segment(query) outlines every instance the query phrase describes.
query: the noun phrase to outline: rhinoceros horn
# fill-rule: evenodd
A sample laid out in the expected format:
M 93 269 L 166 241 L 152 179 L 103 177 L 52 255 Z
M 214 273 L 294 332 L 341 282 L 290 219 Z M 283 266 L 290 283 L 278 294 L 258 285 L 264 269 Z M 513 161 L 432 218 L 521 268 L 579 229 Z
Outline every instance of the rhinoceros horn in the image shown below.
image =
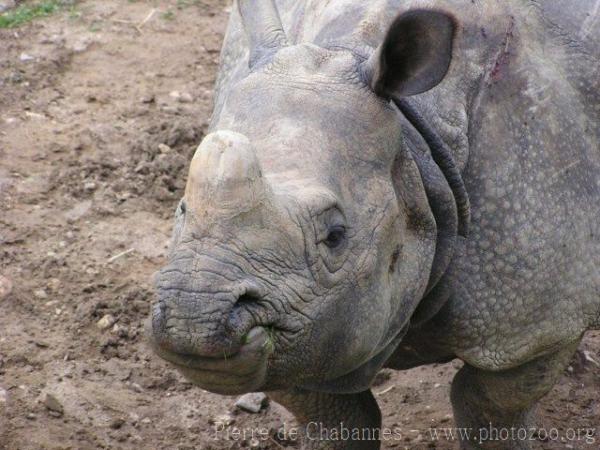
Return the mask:
M 262 174 L 259 162 L 253 147 L 246 136 L 232 131 L 216 131 L 206 136 L 196 151 L 191 163 L 185 193 L 186 203 L 190 209 L 200 215 L 221 212 L 228 214 L 235 214 L 253 209 L 265 199 L 268 189 Z
M 273 54 L 279 49 L 287 44 L 287 40 L 280 17 L 275 4 L 273 0 L 238 0 L 238 7 L 239 11 L 245 31 L 248 37 L 250 50 L 249 63 L 250 68 L 268 61 Z

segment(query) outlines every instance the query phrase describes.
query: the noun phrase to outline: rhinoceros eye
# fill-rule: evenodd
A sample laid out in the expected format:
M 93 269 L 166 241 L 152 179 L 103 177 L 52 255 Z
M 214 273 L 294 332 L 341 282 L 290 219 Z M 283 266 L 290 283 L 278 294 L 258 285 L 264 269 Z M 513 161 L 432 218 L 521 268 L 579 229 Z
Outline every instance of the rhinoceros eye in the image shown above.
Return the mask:
M 339 225 L 329 228 L 328 233 L 324 241 L 325 245 L 331 249 L 337 248 L 344 242 L 346 235 L 346 230 L 344 226 Z

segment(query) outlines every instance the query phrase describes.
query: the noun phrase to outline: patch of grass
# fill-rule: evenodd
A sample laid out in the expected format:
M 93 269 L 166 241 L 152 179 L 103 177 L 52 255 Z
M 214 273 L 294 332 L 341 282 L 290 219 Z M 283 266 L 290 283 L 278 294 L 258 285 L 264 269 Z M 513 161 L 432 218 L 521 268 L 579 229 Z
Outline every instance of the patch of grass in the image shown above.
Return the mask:
M 202 0 L 177 0 L 176 4 L 178 9 L 182 9 L 186 8 L 190 6 L 197 6 L 202 4 Z
M 97 21 L 93 21 L 90 26 L 89 29 L 90 32 L 97 32 L 101 30 L 101 22 Z
M 263 345 L 266 350 L 268 353 L 272 353 L 275 349 L 275 336 L 274 338 L 275 331 L 273 327 L 269 326 L 270 327 L 265 327 L 265 332 L 266 330 L 267 335 L 266 339 Z
M 37 18 L 49 16 L 57 11 L 68 3 L 72 4 L 72 2 L 66 2 L 63 0 L 45 0 L 34 3 L 22 4 L 1 14 L 0 15 L 0 28 L 13 28 L 33 20 Z
M 69 19 L 74 20 L 80 19 L 82 17 L 83 13 L 76 8 L 75 6 L 71 6 L 68 11 L 68 15 Z
M 167 11 L 162 14 L 162 18 L 169 21 L 174 20 L 175 16 L 175 13 L 172 11 Z
M 173 21 L 176 17 L 176 11 L 180 11 L 185 9 L 189 7 L 201 5 L 203 0 L 177 0 L 174 6 L 170 7 L 164 12 L 161 14 L 162 20 Z

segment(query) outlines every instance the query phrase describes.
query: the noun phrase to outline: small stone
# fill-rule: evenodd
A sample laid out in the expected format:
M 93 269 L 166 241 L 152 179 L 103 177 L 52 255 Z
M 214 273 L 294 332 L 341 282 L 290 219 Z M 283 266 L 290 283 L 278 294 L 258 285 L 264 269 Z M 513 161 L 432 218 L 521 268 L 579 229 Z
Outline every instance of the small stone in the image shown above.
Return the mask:
M 133 383 L 132 382 L 131 387 L 134 391 L 138 393 L 142 393 L 143 392 L 143 388 L 137 383 Z
M 43 402 L 47 409 L 56 413 L 60 415 L 63 415 L 64 411 L 64 407 L 63 406 L 55 396 L 49 393 L 46 393 L 45 397 Z
M 215 425 L 221 427 L 227 427 L 234 424 L 235 423 L 235 419 L 229 414 L 224 414 L 209 419 L 208 421 L 210 425 Z
M 45 45 L 52 44 L 64 44 L 65 40 L 64 37 L 59 34 L 52 34 L 52 35 L 44 37 L 40 42 L 40 43 Z
M 160 108 L 163 112 L 176 115 L 180 113 L 179 107 L 168 106 L 164 106 Z
M 137 173 L 145 174 L 148 173 L 149 169 L 149 165 L 145 162 L 141 161 L 134 169 L 134 172 Z
M 27 415 L 26 413 L 26 418 L 29 420 L 36 420 L 37 416 L 36 415 L 32 413 L 28 413 Z
M 181 92 L 177 100 L 181 103 L 192 103 L 194 100 L 193 96 L 190 94 L 186 92 Z
M 46 119 L 46 115 L 42 114 L 35 112 L 29 111 L 25 111 L 25 116 L 35 119 Z M 40 158 L 44 159 L 46 157 L 44 156 L 40 156 Z
M 39 299 L 46 299 L 49 297 L 44 289 L 39 289 L 34 291 L 34 296 Z
M 13 287 L 11 280 L 5 277 L 0 275 L 0 300 L 2 300 L 8 296 L 11 292 Z
M 148 104 L 154 103 L 155 101 L 155 96 L 153 95 L 147 95 L 149 96 L 144 96 L 140 99 L 141 103 Z
M 235 406 L 240 409 L 252 413 L 258 413 L 262 408 L 268 404 L 268 400 L 267 396 L 263 393 L 250 393 L 242 396 L 235 402 Z
M 7 402 L 7 398 L 8 396 L 7 392 L 4 388 L 0 387 L 0 405 L 1 403 L 5 403 Z
M 34 57 L 26 53 L 21 53 L 19 59 L 21 60 L 19 61 L 26 62 L 31 61 L 35 59 Z
M 125 424 L 125 420 L 124 419 L 119 417 L 112 420 L 109 426 L 110 426 L 111 429 L 119 429 Z
M 47 284 L 47 285 L 51 290 L 56 291 L 59 287 L 61 283 L 60 284 L 60 279 L 56 278 L 51 278 Z M 61 242 L 65 242 L 65 246 L 66 246 L 66 242 L 65 241 L 61 241 Z
M 153 421 L 150 418 L 146 417 L 141 420 L 141 423 L 145 424 L 149 424 Z
M 76 53 L 81 53 L 87 50 L 95 41 L 89 38 L 85 37 L 73 43 L 71 47 L 72 51 Z
M 116 319 L 114 316 L 110 314 L 106 314 L 96 323 L 97 327 L 101 330 L 105 330 L 109 328 L 116 323 Z
M 94 182 L 88 182 L 84 183 L 84 190 L 89 192 L 94 191 L 97 187 L 96 183 Z
M 172 148 L 169 146 L 163 143 L 159 143 L 158 146 L 159 151 L 164 154 L 164 153 L 168 153 L 172 152 Z

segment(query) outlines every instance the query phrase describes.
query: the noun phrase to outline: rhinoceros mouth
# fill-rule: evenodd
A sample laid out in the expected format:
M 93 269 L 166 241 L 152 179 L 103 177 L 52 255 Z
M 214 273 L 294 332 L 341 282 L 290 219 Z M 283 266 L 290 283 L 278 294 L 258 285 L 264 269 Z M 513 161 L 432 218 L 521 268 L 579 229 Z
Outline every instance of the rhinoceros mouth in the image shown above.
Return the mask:
M 172 364 L 192 383 L 202 388 L 215 393 L 229 395 L 244 393 L 259 390 L 265 384 L 267 371 L 268 357 L 272 350 L 269 344 L 269 336 L 264 327 L 255 327 L 248 333 L 246 341 L 234 355 L 225 355 L 221 358 L 213 357 L 206 357 L 188 354 L 180 354 L 172 352 L 158 344 L 152 337 L 152 333 L 149 333 L 150 343 L 154 351 L 158 356 Z

